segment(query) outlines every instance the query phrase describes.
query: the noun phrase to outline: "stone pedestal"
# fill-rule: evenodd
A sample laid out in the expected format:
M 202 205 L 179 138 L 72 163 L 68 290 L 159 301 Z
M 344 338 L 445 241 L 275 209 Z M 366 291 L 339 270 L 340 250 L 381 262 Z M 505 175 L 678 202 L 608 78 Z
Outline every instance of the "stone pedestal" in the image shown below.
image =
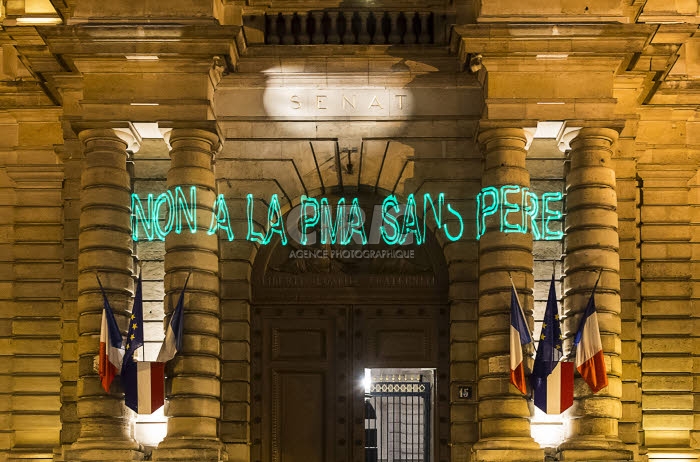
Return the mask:
M 622 392 L 621 374 L 622 370 L 620 333 L 621 329 L 620 313 L 619 244 L 617 229 L 618 217 L 616 210 L 615 173 L 611 166 L 612 145 L 619 135 L 612 129 L 586 128 L 568 135 L 571 140 L 570 169 L 566 177 L 567 205 L 565 244 L 564 314 L 565 350 L 571 351 L 573 340 L 597 277 L 602 272 L 595 297 L 600 332 L 604 351 L 609 385 L 594 395 L 582 378 L 576 377 L 574 413 L 571 425 L 571 435 L 559 448 L 560 460 L 632 460 L 632 452 L 628 450 L 618 437 L 618 424 L 622 411 L 620 399 Z
M 511 274 L 519 291 L 519 296 L 526 313 L 531 311 L 533 300 L 532 290 L 534 283 L 533 273 L 532 237 L 530 233 L 505 233 L 501 231 L 501 216 L 486 220 L 482 228 L 485 232 L 480 239 L 479 280 L 478 397 L 478 412 L 480 427 L 480 438 L 473 448 L 472 461 L 544 461 L 544 452 L 532 438 L 530 428 L 530 412 L 527 397 L 510 384 L 510 326 Z M 485 147 L 485 165 L 481 186 L 499 188 L 506 185 L 529 187 L 530 179 L 526 166 L 526 135 L 523 129 L 498 128 L 483 132 L 478 139 Z M 517 204 L 521 203 L 521 194 L 514 192 L 511 200 Z M 515 220 L 519 213 L 515 213 L 506 220 Z M 532 319 L 528 315 L 528 322 L 532 326 Z
M 124 331 L 132 293 L 132 246 L 130 226 L 130 178 L 126 168 L 127 148 L 133 141 L 133 136 L 107 128 L 81 131 L 79 137 L 85 145 L 85 160 L 81 180 L 81 204 L 78 265 L 79 269 L 78 290 L 79 335 L 78 342 L 79 369 L 77 410 L 80 423 L 80 433 L 76 442 L 66 451 L 65 460 L 78 461 L 130 461 L 143 459 L 142 447 L 132 438 L 131 421 L 132 412 L 125 407 L 119 377 L 115 378 L 109 394 L 103 390 L 97 369 L 103 300 L 94 272 L 98 272 L 119 326 Z
M 216 193 L 215 177 L 212 167 L 213 154 L 220 141 L 216 134 L 201 129 L 173 129 L 166 137 L 171 146 L 171 167 L 167 175 L 168 190 L 174 191 L 175 187 L 180 186 L 188 202 L 190 186 L 196 186 L 197 218 L 197 232 L 192 233 L 183 220 L 181 233 L 170 232 L 165 239 L 165 259 L 166 323 L 170 318 L 189 273 L 191 273 L 184 299 L 184 331 L 183 348 L 168 364 L 167 400 L 165 413 L 168 418 L 167 435 L 153 453 L 153 461 L 214 461 L 227 460 L 226 448 L 218 436 L 218 423 L 221 416 L 220 389 L 220 334 L 218 234 L 208 234 Z

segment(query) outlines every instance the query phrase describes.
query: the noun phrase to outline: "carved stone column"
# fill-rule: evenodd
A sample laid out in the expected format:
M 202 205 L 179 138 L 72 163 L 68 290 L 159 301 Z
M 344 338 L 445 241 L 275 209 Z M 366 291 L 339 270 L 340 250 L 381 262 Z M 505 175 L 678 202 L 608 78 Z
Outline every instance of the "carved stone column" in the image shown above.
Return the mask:
M 78 278 L 78 366 L 79 370 L 77 411 L 80 423 L 80 433 L 78 439 L 66 452 L 65 460 L 79 461 L 142 460 L 143 454 L 139 444 L 132 439 L 131 412 L 124 405 L 119 379 L 114 380 L 111 393 L 107 394 L 102 388 L 96 365 L 98 356 L 103 300 L 94 272 L 98 272 L 120 328 L 125 332 L 127 315 L 133 290 L 132 269 L 132 244 L 130 226 L 130 178 L 126 168 L 127 149 L 134 141 L 134 137 L 124 131 L 108 129 L 91 129 L 79 132 L 79 137 L 85 146 L 85 160 L 81 179 Z
M 531 233 L 503 233 L 500 220 L 505 219 L 512 223 L 522 218 L 520 213 L 484 222 L 484 235 L 480 238 L 479 277 L 478 387 L 478 412 L 480 428 L 480 438 L 473 448 L 473 461 L 542 461 L 545 453 L 532 438 L 530 428 L 530 413 L 527 397 L 510 384 L 509 346 L 511 285 L 508 274 L 512 273 L 524 311 L 531 314 L 533 303 L 533 239 Z M 517 186 L 508 197 L 513 204 L 521 204 L 522 188 L 529 187 L 530 177 L 526 167 L 526 135 L 524 129 L 498 128 L 485 131 L 478 137 L 485 149 L 482 187 L 494 187 L 500 194 L 500 187 L 507 185 Z M 528 323 L 532 326 L 532 318 L 528 315 Z
M 169 364 L 169 389 L 166 411 L 168 418 L 167 435 L 153 454 L 153 459 L 161 461 L 218 461 L 227 459 L 224 446 L 218 436 L 218 423 L 221 416 L 220 389 L 220 338 L 218 238 L 216 234 L 208 235 L 215 195 L 215 177 L 212 167 L 214 153 L 219 144 L 219 136 L 209 131 L 197 129 L 174 129 L 165 136 L 171 147 L 171 166 L 167 175 L 168 189 L 172 191 L 180 185 L 189 200 L 189 186 L 196 186 L 197 220 L 197 232 L 192 233 L 184 224 L 181 234 L 170 232 L 165 239 L 165 262 L 166 322 L 174 309 L 189 272 L 191 272 L 184 301 L 184 331 L 183 348 Z
M 621 403 L 622 383 L 620 299 L 618 219 L 615 186 L 615 172 L 611 166 L 612 146 L 619 136 L 615 130 L 602 128 L 586 128 L 567 134 L 570 145 L 570 168 L 566 178 L 567 204 L 564 271 L 564 330 L 566 334 L 566 350 L 571 351 L 572 342 L 601 267 L 603 271 L 595 296 L 599 326 L 605 357 L 609 386 L 593 395 L 588 386 L 579 376 L 576 380 L 575 391 L 576 402 L 570 437 L 559 449 L 561 460 L 631 460 L 632 454 L 618 438 L 618 424 L 622 411 Z

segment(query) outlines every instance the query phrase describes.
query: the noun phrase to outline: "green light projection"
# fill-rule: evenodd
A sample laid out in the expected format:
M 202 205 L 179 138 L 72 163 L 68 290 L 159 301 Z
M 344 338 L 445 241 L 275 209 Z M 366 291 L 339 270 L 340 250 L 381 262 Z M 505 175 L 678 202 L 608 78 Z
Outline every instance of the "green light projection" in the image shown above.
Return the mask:
M 504 185 L 499 188 L 493 187 L 484 187 L 476 198 L 476 239 L 478 240 L 487 232 L 487 217 L 498 217 L 499 231 L 505 233 L 525 233 L 532 232 L 533 240 L 560 240 L 563 236 L 563 230 L 553 228 L 556 222 L 560 223 L 563 215 L 561 211 L 553 207 L 553 203 L 562 201 L 564 195 L 560 192 L 544 192 L 540 198 L 528 188 L 517 185 Z
M 267 221 L 262 231 L 256 230 L 255 215 L 255 196 L 246 194 L 246 217 L 247 227 L 246 240 L 264 245 L 269 244 L 275 234 L 279 235 L 282 245 L 286 245 L 290 236 L 304 246 L 314 242 L 316 230 L 320 231 L 320 244 L 336 244 L 347 246 L 353 242 L 366 246 L 368 239 L 365 224 L 367 220 L 357 197 L 351 199 L 349 206 L 344 198 L 339 198 L 335 205 L 335 216 L 328 198 L 323 197 L 319 199 L 301 196 L 299 219 L 291 224 L 299 228 L 293 234 L 286 227 L 278 195 L 273 193 L 265 211 Z M 561 222 L 562 212 L 554 205 L 563 199 L 562 192 L 546 192 L 539 197 L 527 188 L 516 185 L 506 185 L 499 187 L 484 187 L 476 197 L 476 240 L 480 239 L 487 230 L 487 221 L 498 220 L 498 231 L 505 233 L 532 233 L 534 240 L 554 240 L 563 238 L 563 233 L 556 225 Z M 446 201 L 444 192 L 434 198 L 427 192 L 423 196 L 422 216 L 419 215 L 419 206 L 413 193 L 407 196 L 405 204 L 401 204 L 395 195 L 389 195 L 381 203 L 379 221 L 376 212 L 372 224 L 372 236 L 379 235 L 386 245 L 424 244 L 427 235 L 429 219 L 435 224 L 435 233 L 442 232 L 450 242 L 463 238 L 465 227 L 464 221 L 459 211 Z M 197 233 L 197 194 L 195 186 L 189 186 L 189 198 L 179 186 L 155 196 L 149 193 L 144 203 L 138 195 L 132 193 L 132 213 L 131 220 L 133 240 L 163 240 L 170 232 L 181 233 L 185 223 L 191 233 Z M 224 194 L 218 194 L 211 208 L 211 218 L 207 233 L 212 236 L 222 229 L 230 242 L 235 239 L 228 206 Z

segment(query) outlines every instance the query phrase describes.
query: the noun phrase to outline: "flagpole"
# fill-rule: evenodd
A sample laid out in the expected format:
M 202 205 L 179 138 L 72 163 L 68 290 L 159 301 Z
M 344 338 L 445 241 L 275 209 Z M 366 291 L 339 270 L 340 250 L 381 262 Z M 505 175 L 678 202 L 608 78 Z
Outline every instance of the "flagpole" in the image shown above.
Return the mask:
M 139 280 L 141 280 L 142 276 L 142 268 L 143 262 L 139 259 L 137 259 L 138 274 L 137 275 L 137 285 Z M 140 347 L 141 352 L 140 355 L 139 355 L 142 361 L 146 361 L 145 352 L 145 339 L 144 337 L 144 341 Z M 143 324 L 141 328 L 145 328 L 145 324 Z M 132 311 L 133 313 L 133 309 L 132 307 Z
M 594 292 L 601 278 L 604 269 L 605 268 L 601 267 L 598 274 L 596 281 L 594 285 L 592 293 L 593 292 Z
M 507 273 L 509 277 L 518 305 L 518 309 L 519 308 L 524 320 L 531 338 L 531 344 L 534 344 L 534 340 L 533 331 L 530 330 L 529 325 L 527 322 L 527 317 L 526 317 L 519 299 L 518 293 L 516 288 L 511 274 L 509 270 Z

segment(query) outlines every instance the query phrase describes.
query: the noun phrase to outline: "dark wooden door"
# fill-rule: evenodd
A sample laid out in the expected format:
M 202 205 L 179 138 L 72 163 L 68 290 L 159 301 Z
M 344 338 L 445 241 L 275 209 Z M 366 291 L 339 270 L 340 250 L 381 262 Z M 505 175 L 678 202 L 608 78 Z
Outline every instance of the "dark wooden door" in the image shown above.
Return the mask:
M 253 394 L 262 401 L 253 409 L 259 414 L 255 420 L 260 426 L 262 460 L 274 462 L 344 462 L 350 460 L 349 425 L 353 399 L 348 392 L 348 337 L 347 333 L 349 306 L 320 307 L 303 307 L 299 306 L 271 307 L 257 306 L 254 311 L 254 333 L 261 336 L 259 343 L 253 342 L 253 354 L 263 360 L 253 362 L 254 374 L 261 379 L 253 381 Z

